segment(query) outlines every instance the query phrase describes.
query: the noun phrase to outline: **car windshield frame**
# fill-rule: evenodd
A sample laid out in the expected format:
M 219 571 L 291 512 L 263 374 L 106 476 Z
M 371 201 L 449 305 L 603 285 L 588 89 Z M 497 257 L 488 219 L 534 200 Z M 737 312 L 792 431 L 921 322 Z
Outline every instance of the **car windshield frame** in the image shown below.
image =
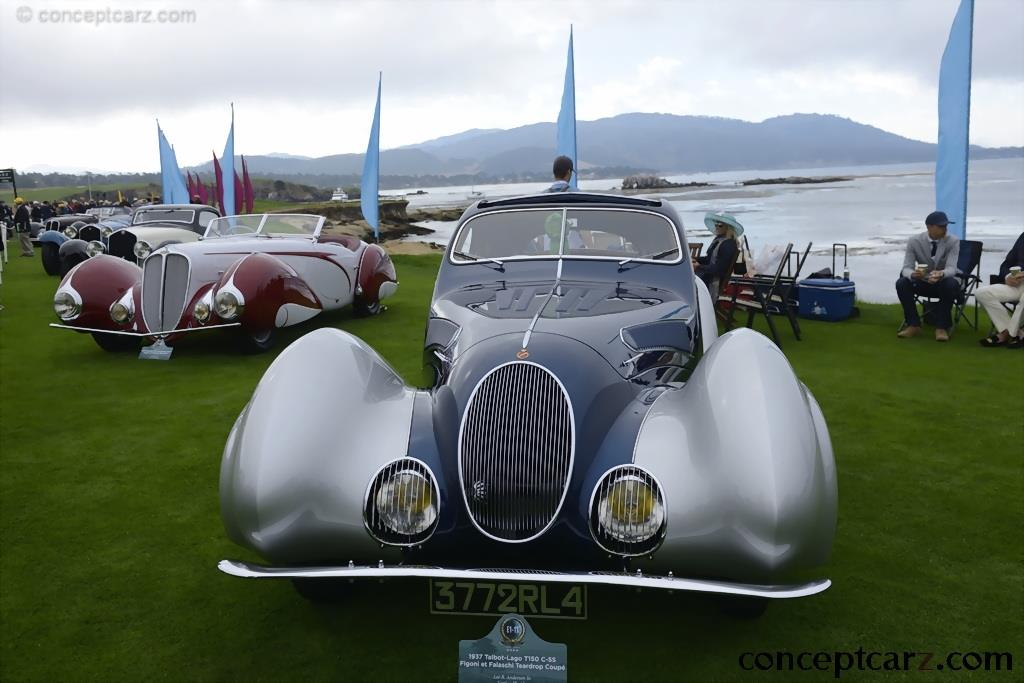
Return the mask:
M 502 264 L 506 262 L 554 260 L 566 259 L 614 262 L 645 263 L 664 265 L 677 265 L 683 261 L 683 241 L 680 236 L 681 228 L 667 216 L 659 212 L 631 207 L 607 206 L 594 207 L 580 206 L 564 206 L 560 207 L 528 207 L 482 212 L 471 217 L 460 226 L 451 239 L 447 260 L 452 264 L 459 266 L 491 262 Z M 675 259 L 656 259 L 632 256 L 626 253 L 619 255 L 586 255 L 575 253 L 565 253 L 566 245 L 566 224 L 569 212 L 585 212 L 592 211 L 647 214 L 659 218 L 667 223 L 675 241 Z M 486 257 L 463 254 L 466 258 L 459 257 L 460 252 L 455 248 L 461 238 L 466 227 L 479 218 L 505 213 L 521 213 L 537 211 L 549 213 L 559 210 L 562 212 L 559 252 L 550 254 L 528 254 L 493 257 Z
M 280 239 L 307 239 L 311 241 L 316 241 L 320 235 L 326 221 L 325 217 L 312 214 L 279 214 L 266 213 L 262 214 L 249 214 L 237 216 L 222 216 L 211 220 L 203 234 L 203 240 L 245 237 L 258 237 Z M 267 233 L 266 229 L 270 218 L 294 218 L 317 219 L 316 225 L 312 233 Z M 260 215 L 260 220 L 255 230 L 251 232 L 245 232 L 229 234 L 211 234 L 219 222 L 234 218 L 254 218 Z
M 133 214 L 131 226 L 136 227 L 142 226 L 147 223 L 165 222 L 178 223 L 185 225 L 193 225 L 195 221 L 196 213 L 194 209 L 162 209 L 140 209 Z M 164 213 L 168 214 L 177 213 L 186 213 L 192 214 L 190 220 L 184 220 L 168 218 L 156 218 L 152 220 L 139 220 L 139 218 L 148 214 L 159 214 Z

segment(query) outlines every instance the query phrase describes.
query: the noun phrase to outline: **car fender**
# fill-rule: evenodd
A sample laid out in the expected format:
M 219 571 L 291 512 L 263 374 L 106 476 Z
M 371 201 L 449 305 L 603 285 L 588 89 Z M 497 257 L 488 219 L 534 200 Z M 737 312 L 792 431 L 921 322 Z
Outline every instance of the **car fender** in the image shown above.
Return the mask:
M 110 306 L 121 298 L 129 290 L 135 290 L 133 295 L 136 305 L 136 320 L 140 319 L 137 290 L 141 282 L 141 269 L 131 262 L 102 254 L 86 260 L 70 271 L 62 280 L 57 292 L 70 289 L 75 292 L 82 302 L 82 310 L 79 316 L 67 323 L 75 326 L 102 329 L 121 329 L 110 318 Z
M 383 465 L 407 454 L 416 391 L 406 386 L 396 372 L 362 340 L 336 329 L 323 328 L 305 335 L 287 347 L 269 367 L 231 432 L 223 453 L 220 480 L 221 515 L 228 534 L 235 542 L 255 550 L 273 562 L 309 562 L 318 557 L 341 555 L 357 561 L 377 560 L 394 561 L 400 557 L 400 550 L 380 548 L 363 527 L 363 504 L 370 480 Z
M 240 294 L 244 303 L 244 309 L 240 319 L 242 326 L 248 329 L 260 331 L 295 324 L 314 316 L 323 309 L 321 302 L 312 290 L 293 269 L 281 260 L 271 255 L 262 253 L 252 253 L 239 260 L 220 277 L 213 297 L 223 289 L 228 291 L 235 290 Z
M 69 238 L 61 232 L 57 230 L 46 230 L 40 233 L 39 232 L 38 240 L 40 244 L 49 243 L 57 245 L 58 247 L 68 240 Z
M 363 251 L 360 257 L 357 279 L 360 295 L 367 304 L 373 304 L 392 295 L 397 290 L 397 276 L 395 268 L 390 256 L 383 248 L 376 244 L 369 244 Z
M 638 566 L 678 574 L 716 576 L 750 582 L 777 580 L 796 572 L 825 564 L 830 553 L 836 523 L 837 481 L 831 445 L 822 412 L 806 387 L 799 382 L 782 352 L 763 335 L 744 328 L 725 334 L 709 349 L 684 387 L 663 393 L 652 405 L 640 429 L 634 450 L 634 463 L 652 473 L 663 488 L 667 519 L 665 540 L 653 558 Z

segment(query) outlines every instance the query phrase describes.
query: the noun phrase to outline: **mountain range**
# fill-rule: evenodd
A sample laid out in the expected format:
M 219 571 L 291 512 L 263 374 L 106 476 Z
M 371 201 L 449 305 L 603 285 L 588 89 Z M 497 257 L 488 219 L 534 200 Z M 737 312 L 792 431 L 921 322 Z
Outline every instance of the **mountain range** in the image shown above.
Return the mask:
M 579 121 L 577 128 L 580 173 L 584 177 L 620 177 L 628 173 L 645 172 L 663 175 L 727 170 L 800 168 L 935 161 L 936 144 L 914 140 L 838 116 L 815 114 L 795 114 L 754 122 L 728 118 L 647 113 L 630 113 L 591 121 Z M 544 122 L 508 129 L 475 129 L 381 152 L 381 176 L 406 177 L 411 185 L 424 176 L 463 182 L 507 181 L 549 178 L 553 153 L 556 124 Z M 297 181 L 323 186 L 356 183 L 363 164 L 363 154 L 339 154 L 313 158 L 277 153 L 246 157 L 251 174 L 263 176 L 294 176 Z M 971 146 L 972 158 L 1024 156 L 1023 147 L 993 148 Z M 212 161 L 190 169 L 204 173 L 212 173 Z

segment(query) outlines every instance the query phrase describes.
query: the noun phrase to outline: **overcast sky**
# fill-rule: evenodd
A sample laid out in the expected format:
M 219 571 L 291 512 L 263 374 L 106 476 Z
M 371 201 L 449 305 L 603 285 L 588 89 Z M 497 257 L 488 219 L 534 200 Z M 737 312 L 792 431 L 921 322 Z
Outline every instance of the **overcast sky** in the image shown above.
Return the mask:
M 236 154 L 283 152 L 313 156 L 366 150 L 378 70 L 383 71 L 381 143 L 387 149 L 473 128 L 507 128 L 557 118 L 570 22 L 574 25 L 578 119 L 589 120 L 635 111 L 731 117 L 753 121 L 796 112 L 837 114 L 918 140 L 935 142 L 938 65 L 959 0 L 569 0 L 548 2 L 425 0 L 240 2 L 183 0 L 138 1 L 11 0 L 0 5 L 0 168 L 44 166 L 151 172 L 159 168 L 155 122 L 157 116 L 182 165 L 202 163 L 223 150 L 232 100 L 236 110 Z M 1024 145 L 1024 0 L 975 0 L 971 142 L 988 146 Z M 124 23 L 125 11 L 150 12 L 149 23 Z M 73 10 L 112 11 L 100 25 Z M 175 22 L 159 12 L 192 13 Z

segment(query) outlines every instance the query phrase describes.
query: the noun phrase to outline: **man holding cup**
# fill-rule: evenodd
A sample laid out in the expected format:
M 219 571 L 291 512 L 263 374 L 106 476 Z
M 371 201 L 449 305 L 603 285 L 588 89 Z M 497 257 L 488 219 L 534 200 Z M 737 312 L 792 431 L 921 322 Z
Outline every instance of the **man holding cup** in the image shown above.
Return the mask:
M 999 268 L 998 279 L 1004 284 L 994 284 L 979 288 L 975 294 L 977 302 L 984 307 L 997 332 L 979 342 L 986 347 L 1004 346 L 1010 348 L 1024 348 L 1024 331 L 1021 326 L 1024 309 L 1024 233 L 1021 233 Z M 1002 302 L 1015 302 L 1016 306 L 1012 315 L 1003 307 Z
M 901 338 L 912 338 L 921 331 L 921 323 L 914 299 L 915 295 L 938 299 L 939 303 L 932 309 L 936 324 L 935 340 L 944 342 L 949 340 L 949 330 L 952 326 L 952 307 L 960 292 L 960 282 L 956 279 L 959 254 L 959 239 L 948 233 L 949 220 L 944 212 L 934 211 L 925 218 L 926 232 L 912 236 L 908 241 L 901 276 L 896 283 L 897 294 L 904 311 L 904 323 L 897 335 Z

